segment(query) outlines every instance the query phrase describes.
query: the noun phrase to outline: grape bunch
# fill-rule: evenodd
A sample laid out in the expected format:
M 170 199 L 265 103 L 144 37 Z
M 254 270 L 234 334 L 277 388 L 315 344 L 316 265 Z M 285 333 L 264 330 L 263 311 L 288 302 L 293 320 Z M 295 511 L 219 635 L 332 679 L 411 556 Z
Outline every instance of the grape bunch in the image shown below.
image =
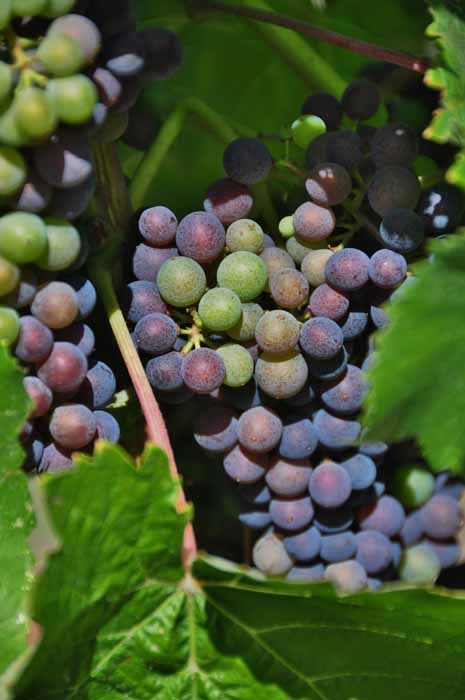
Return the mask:
M 190 213 L 178 220 L 174 212 L 161 204 L 146 208 L 137 219 L 139 238 L 131 264 L 135 279 L 124 288 L 121 301 L 150 383 L 159 400 L 170 405 L 196 400 L 194 439 L 206 452 L 220 457 L 225 472 L 238 486 L 245 507 L 239 517 L 244 526 L 260 532 L 253 549 L 254 564 L 264 573 L 302 581 L 330 580 L 344 592 L 376 587 L 393 578 L 415 583 L 435 581 L 441 570 L 457 563 L 460 554 L 455 540 L 463 518 L 458 502 L 464 487 L 444 474 L 436 481 L 422 465 L 389 469 L 389 445 L 365 440 L 359 416 L 367 389 L 364 371 L 371 363 L 375 346 L 373 332 L 389 324 L 388 303 L 416 280 L 408 269 L 409 261 L 420 252 L 426 235 L 450 234 L 464 214 L 464 199 L 455 187 L 439 182 L 421 192 L 422 178 L 416 170 L 421 142 L 412 128 L 389 122 L 377 128 L 365 123 L 382 109 L 377 88 L 363 78 L 348 86 L 341 101 L 321 93 L 307 99 L 297 125 L 300 143 L 308 114 L 322 124 L 325 132 L 311 139 L 306 150 L 305 201 L 281 219 L 278 231 L 266 231 L 250 216 L 254 204 L 253 185 L 271 178 L 279 163 L 259 138 L 241 137 L 228 144 L 223 157 L 225 176 L 209 187 L 203 202 L 204 210 Z

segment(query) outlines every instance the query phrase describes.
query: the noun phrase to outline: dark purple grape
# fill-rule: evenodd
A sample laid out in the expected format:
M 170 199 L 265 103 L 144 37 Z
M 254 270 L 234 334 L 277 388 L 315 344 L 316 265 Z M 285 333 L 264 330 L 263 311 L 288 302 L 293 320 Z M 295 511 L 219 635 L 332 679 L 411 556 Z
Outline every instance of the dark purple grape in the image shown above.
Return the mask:
M 356 121 L 366 120 L 373 116 L 379 108 L 381 100 L 380 94 L 376 85 L 365 78 L 361 78 L 351 82 L 346 88 L 341 99 L 343 111 L 352 119 Z
M 241 387 L 234 388 L 225 386 L 224 391 L 225 400 L 235 408 L 241 411 L 245 411 L 253 407 L 261 405 L 263 401 L 261 393 L 254 379 L 251 379 L 248 383 Z
M 294 566 L 287 572 L 286 580 L 294 582 L 305 583 L 313 583 L 325 580 L 324 579 L 324 568 L 323 564 L 318 563 L 308 567 Z
M 138 227 L 141 234 L 148 244 L 157 247 L 161 247 L 169 245 L 174 241 L 178 224 L 177 219 L 173 212 L 165 206 L 155 206 L 144 210 L 139 218 Z
M 312 520 L 314 513 L 311 501 L 307 495 L 303 497 L 289 500 L 279 499 L 276 498 L 271 500 L 269 508 L 271 517 L 274 524 L 281 529 L 289 531 L 296 531 L 306 527 Z
M 349 308 L 349 300 L 345 295 L 333 289 L 328 284 L 322 284 L 314 290 L 310 297 L 309 308 L 313 316 L 322 316 L 337 321 L 341 320 L 345 315 Z
M 219 219 L 215 216 L 206 212 L 195 212 L 188 215 L 181 220 L 177 229 L 176 238 L 176 244 L 181 255 L 192 258 L 197 262 L 201 264 L 206 264 L 214 261 L 219 257 L 225 246 L 225 231 L 223 226 Z
M 355 555 L 357 548 L 355 536 L 351 531 L 329 535 L 325 535 L 321 537 L 321 546 L 320 555 L 322 559 L 329 563 L 335 563 L 349 559 Z
M 223 383 L 225 376 L 225 365 L 220 355 L 213 350 L 206 348 L 200 348 L 191 351 L 186 356 L 183 364 L 182 373 L 183 379 L 187 387 L 197 394 L 207 394 L 220 387 Z
M 360 424 L 356 421 L 333 417 L 322 408 L 313 416 L 313 423 L 319 438 L 319 442 L 330 450 L 337 451 L 351 447 L 356 443 L 359 436 L 361 428 Z
M 368 388 L 361 371 L 358 367 L 349 364 L 343 377 L 333 386 L 324 391 L 321 395 L 323 402 L 328 409 L 338 414 L 345 415 L 350 415 L 360 410 Z
M 408 169 L 402 166 L 386 166 L 376 171 L 369 185 L 367 193 L 368 200 L 371 207 L 379 216 L 383 217 L 387 215 L 391 210 L 400 208 L 405 209 L 413 209 L 417 205 L 420 194 L 420 185 L 418 179 L 414 173 Z
M 240 484 L 253 484 L 259 481 L 264 475 L 268 466 L 268 456 L 263 454 L 251 453 L 246 450 L 237 444 L 224 458 L 223 463 L 224 468 L 229 477 Z
M 345 531 L 352 527 L 353 519 L 353 510 L 347 502 L 342 507 L 329 509 L 316 506 L 315 508 L 314 525 L 322 534 L 336 534 Z
M 55 393 L 67 394 L 76 391 L 80 386 L 84 380 L 87 370 L 87 360 L 84 354 L 75 346 L 67 342 L 55 342 L 50 353 L 45 361 L 40 366 L 37 373 L 39 378 Z
M 114 37 L 111 41 L 106 44 L 106 66 L 116 77 L 126 78 L 134 76 L 140 73 L 143 68 L 146 55 L 146 49 L 145 42 L 140 33 L 134 32 L 128 32 Z
M 321 206 L 312 202 L 305 202 L 297 208 L 293 216 L 293 223 L 296 234 L 301 238 L 303 242 L 317 242 L 325 239 L 333 233 L 336 222 L 333 211 L 329 208 Z
M 122 86 L 120 80 L 110 71 L 100 66 L 97 66 L 91 71 L 90 76 L 97 89 L 100 101 L 108 108 L 114 107 L 117 104 L 122 92 Z
M 171 350 L 179 334 L 179 328 L 172 318 L 163 313 L 155 312 L 143 316 L 136 324 L 133 335 L 133 339 L 136 346 L 139 350 L 155 355 L 161 355 Z
M 164 262 L 173 257 L 178 256 L 178 252 L 177 248 L 164 248 L 160 249 L 154 248 L 145 244 L 139 244 L 136 248 L 133 259 L 133 273 L 138 280 L 145 280 L 154 283 L 157 277 L 159 271 Z
M 127 285 L 123 291 L 122 296 L 122 305 L 126 318 L 131 322 L 136 323 L 143 317 L 152 313 L 166 313 L 167 306 L 161 297 L 154 283 L 146 280 L 137 280 Z
M 342 348 L 343 344 L 343 332 L 337 323 L 330 318 L 320 317 L 316 317 L 305 322 L 301 329 L 300 340 L 300 345 L 303 351 L 312 358 L 323 360 L 329 360 L 338 354 Z
M 316 432 L 310 419 L 302 417 L 298 417 L 293 419 L 289 419 L 284 426 L 281 439 L 279 446 L 279 454 L 284 458 L 294 460 L 307 459 L 316 450 L 318 439 Z
M 361 335 L 365 332 L 368 322 L 368 315 L 366 312 L 356 311 L 350 311 L 342 326 L 342 330 L 344 342 L 353 340 Z
M 172 391 L 179 390 L 184 384 L 182 376 L 183 357 L 179 352 L 173 351 L 149 360 L 146 366 L 146 373 L 151 386 L 158 391 Z
M 247 217 L 251 210 L 253 205 L 253 197 L 251 192 L 247 186 L 236 182 L 228 178 L 223 178 L 212 184 L 207 191 L 204 198 L 203 205 L 205 211 L 216 216 L 223 224 L 228 225 L 237 220 Z
M 419 140 L 417 135 L 411 127 L 396 123 L 389 123 L 376 131 L 371 141 L 370 157 L 378 169 L 384 166 L 407 166 L 411 164 L 417 156 L 419 147 Z
M 310 172 L 305 184 L 308 194 L 315 203 L 326 207 L 340 204 L 347 199 L 352 189 L 352 180 L 347 170 L 337 163 L 322 163 L 313 167 Z
M 317 467 L 312 472 L 309 483 L 309 491 L 313 501 L 322 507 L 327 508 L 336 508 L 344 504 L 349 498 L 352 490 L 351 479 L 347 472 L 342 466 L 330 461 L 325 461 Z
M 90 280 L 78 274 L 73 274 L 71 275 L 66 275 L 64 279 L 76 292 L 78 300 L 79 320 L 84 320 L 91 314 L 95 307 L 97 299 L 96 289 Z
M 387 568 L 391 562 L 393 553 L 391 541 L 385 535 L 378 531 L 369 529 L 362 532 L 357 533 L 355 537 L 357 546 L 356 560 L 360 563 L 368 574 L 375 574 L 379 573 Z
M 40 473 L 47 472 L 51 472 L 51 473 L 70 469 L 73 465 L 70 452 L 67 450 L 58 446 L 53 443 L 51 443 L 45 447 L 37 471 Z
M 46 183 L 58 189 L 68 189 L 82 184 L 92 174 L 92 154 L 90 145 L 87 139 L 78 132 L 71 129 L 61 129 L 52 135 L 48 141 L 34 150 L 34 158 L 35 168 L 38 174 Z
M 183 60 L 183 49 L 177 35 L 172 31 L 163 27 L 150 27 L 140 32 L 145 46 L 145 56 L 143 72 L 143 76 L 144 80 L 165 80 L 174 74 L 182 64 Z
M 350 477 L 352 485 L 352 489 L 357 490 L 363 490 L 372 486 L 375 481 L 377 474 L 377 469 L 373 460 L 368 456 L 361 454 L 356 454 L 340 464 L 348 473 Z
M 51 406 L 53 398 L 52 392 L 50 390 L 38 377 L 28 376 L 23 379 L 23 385 L 29 397 L 33 403 L 33 407 L 29 416 L 31 418 L 35 418 L 40 417 L 47 413 Z
M 239 515 L 239 521 L 244 525 L 250 528 L 259 530 L 268 527 L 272 522 L 271 516 L 267 510 L 258 510 L 256 511 L 244 512 Z
M 301 562 L 310 561 L 319 555 L 321 543 L 321 536 L 318 530 L 314 527 L 310 527 L 300 533 L 284 537 L 283 543 L 289 555 L 294 559 Z
M 302 114 L 308 114 L 317 116 L 322 119 L 325 123 L 327 131 L 332 131 L 338 129 L 342 119 L 343 113 L 342 107 L 339 101 L 331 94 L 324 92 L 318 92 L 307 97 L 302 106 L 301 111 Z
M 102 440 L 106 440 L 115 444 L 119 443 L 120 435 L 120 427 L 117 421 L 113 415 L 105 411 L 99 410 L 93 412 L 96 423 L 96 439 Z
M 360 164 L 363 156 L 362 147 L 362 142 L 360 136 L 355 132 L 348 130 L 341 130 L 329 134 L 327 145 L 327 161 L 336 163 L 342 166 L 349 171 L 356 169 Z
M 340 291 L 347 292 L 352 292 L 357 290 L 364 286 L 368 280 L 369 257 L 363 252 L 354 248 L 345 248 L 333 254 L 328 260 L 325 267 L 325 277 L 328 284 Z
M 437 494 L 432 497 L 421 509 L 422 522 L 425 534 L 430 537 L 436 539 L 445 539 L 455 536 L 461 525 L 463 517 L 459 505 L 455 499 L 445 495 Z
M 123 142 L 132 148 L 143 151 L 147 150 L 155 139 L 160 127 L 160 123 L 152 111 L 143 108 L 138 105 L 136 109 L 131 109 L 129 113 L 129 118 L 127 127 L 121 138 Z
M 61 218 L 73 221 L 82 215 L 88 207 L 94 194 L 96 186 L 96 180 L 91 176 L 79 185 L 65 190 L 55 190 L 49 206 L 49 210 L 54 217 Z
M 65 449 L 75 450 L 80 449 L 86 446 L 93 440 L 96 430 L 96 420 L 94 414 L 85 405 L 74 404 L 67 404 L 55 408 L 52 414 L 49 429 L 53 440 Z
M 238 437 L 239 441 L 244 448 L 252 452 L 266 453 L 272 450 L 280 441 L 283 429 L 282 422 L 278 415 L 266 407 L 259 406 L 251 408 L 243 413 L 240 417 L 238 423 Z
M 377 329 L 381 329 L 386 328 L 389 324 L 389 316 L 383 308 L 375 306 L 370 306 L 370 317 L 373 324 Z
M 405 278 L 407 271 L 407 262 L 403 256 L 393 251 L 385 249 L 381 249 L 375 253 L 371 257 L 368 270 L 371 281 L 377 286 L 384 289 L 391 289 L 398 286 Z
M 265 477 L 268 487 L 276 494 L 281 497 L 294 497 L 303 494 L 307 489 L 311 471 L 310 463 L 306 460 L 290 460 L 279 457 L 275 457 L 272 461 L 269 469 Z
M 403 544 L 407 547 L 417 543 L 422 539 L 424 532 L 421 512 L 419 510 L 415 510 L 408 514 L 407 514 L 403 525 L 400 531 L 399 536 Z
M 418 212 L 424 224 L 426 230 L 429 235 L 435 235 L 453 232 L 461 222 L 465 209 L 465 200 L 462 191 L 456 187 L 444 182 L 440 182 L 423 192 L 418 208 Z
M 271 493 L 266 484 L 262 482 L 258 482 L 258 483 L 243 487 L 241 490 L 241 495 L 247 502 L 257 506 L 263 506 L 268 504 L 271 499 Z
M 388 537 L 392 537 L 400 532 L 405 522 L 405 513 L 403 508 L 399 501 L 388 495 L 383 495 L 374 505 L 361 508 L 358 513 L 358 518 L 361 530 L 375 530 L 384 534 Z
M 215 406 L 201 412 L 195 417 L 193 432 L 196 442 L 204 449 L 208 452 L 215 453 L 224 453 L 230 450 L 237 442 L 237 413 L 232 409 L 227 406 Z
M 87 358 L 93 351 L 95 346 L 95 337 L 93 332 L 87 324 L 81 323 L 76 323 L 66 328 L 55 332 L 55 337 L 57 341 L 68 342 L 77 346 L 84 354 Z
M 318 360 L 311 358 L 307 358 L 307 364 L 310 375 L 321 382 L 332 382 L 337 380 L 345 374 L 348 362 L 348 353 L 344 346 L 336 356 L 328 360 Z
M 45 360 L 52 350 L 53 342 L 53 335 L 50 329 L 35 317 L 27 315 L 20 318 L 20 328 L 15 350 L 15 355 L 26 364 L 41 362 Z
M 225 171 L 228 176 L 237 182 L 247 185 L 252 185 L 257 183 L 266 178 L 273 164 L 273 160 L 271 155 L 267 148 L 259 139 L 252 137 L 240 137 L 230 143 L 225 149 L 223 159 L 223 166 Z
M 379 231 L 381 240 L 385 246 L 399 253 L 406 254 L 410 253 L 418 248 L 424 242 L 424 226 L 420 217 L 414 212 L 407 208 L 395 208 L 386 213 L 381 223 Z

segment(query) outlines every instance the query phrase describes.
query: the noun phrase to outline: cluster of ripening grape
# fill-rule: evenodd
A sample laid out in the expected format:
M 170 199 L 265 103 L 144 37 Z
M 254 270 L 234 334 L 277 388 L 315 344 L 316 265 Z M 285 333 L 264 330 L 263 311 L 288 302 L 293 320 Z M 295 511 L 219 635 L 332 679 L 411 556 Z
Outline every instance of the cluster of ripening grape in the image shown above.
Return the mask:
M 82 270 L 93 242 L 85 237 L 77 220 L 87 209 L 95 190 L 93 146 L 115 140 L 124 132 L 132 143 L 134 129 L 129 122 L 128 111 L 141 92 L 144 80 L 167 78 L 178 66 L 183 55 L 174 33 L 159 27 L 136 32 L 128 1 L 42 0 L 11 0 L 0 2 L 0 289 L 0 341 L 9 345 L 28 372 L 23 384 L 34 406 L 20 436 L 26 452 L 24 468 L 41 472 L 71 467 L 73 450 L 90 449 L 96 437 L 118 442 L 120 431 L 116 419 L 103 409 L 112 399 L 117 384 L 112 369 L 92 355 L 96 337 L 87 321 L 96 304 L 96 291 Z
M 363 123 L 381 109 L 377 87 L 363 79 L 350 84 L 340 102 L 330 95 L 320 94 L 308 98 L 303 108 L 327 130 L 310 141 L 306 153 L 308 169 L 304 179 L 308 199 L 280 221 L 279 231 L 264 232 L 259 223 L 247 217 L 253 205 L 251 186 L 266 179 L 276 165 L 268 148 L 257 138 L 237 138 L 225 148 L 223 163 L 226 177 L 212 185 L 205 196 L 204 210 L 188 214 L 181 221 L 164 205 L 143 210 L 137 224 L 143 240 L 136 248 L 132 264 L 136 280 L 127 285 L 122 299 L 134 342 L 145 362 L 147 377 L 160 400 L 176 404 L 196 398 L 199 405 L 194 427 L 195 441 L 208 452 L 222 455 L 225 472 L 239 485 L 247 508 L 239 517 L 244 525 L 263 532 L 253 548 L 253 562 L 263 573 L 304 581 L 329 579 L 346 592 L 397 578 L 412 582 L 434 582 L 442 569 L 457 563 L 460 551 L 455 540 L 462 518 L 458 500 L 464 487 L 443 474 L 437 482 L 423 467 L 406 467 L 389 474 L 388 445 L 364 441 L 358 417 L 367 388 L 363 371 L 372 359 L 372 331 L 389 323 L 383 305 L 415 279 L 408 272 L 408 256 L 419 251 L 426 235 L 446 234 L 454 230 L 464 211 L 462 194 L 442 181 L 421 192 L 421 180 L 416 173 L 419 139 L 412 129 L 390 121 L 379 129 Z M 355 223 L 349 231 L 341 225 L 350 215 Z M 338 131 L 342 119 L 352 126 Z

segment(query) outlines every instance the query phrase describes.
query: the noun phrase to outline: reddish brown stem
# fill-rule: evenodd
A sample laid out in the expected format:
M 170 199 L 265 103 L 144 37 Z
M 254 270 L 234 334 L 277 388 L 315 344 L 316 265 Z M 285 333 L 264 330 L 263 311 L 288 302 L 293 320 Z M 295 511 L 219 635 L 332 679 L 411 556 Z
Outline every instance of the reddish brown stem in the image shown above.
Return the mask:
M 423 73 L 428 69 L 429 65 L 427 59 L 413 56 L 404 52 L 391 50 L 365 41 L 346 36 L 337 32 L 317 26 L 290 16 L 258 9 L 251 7 L 237 6 L 215 0 L 194 0 L 191 4 L 192 10 L 212 10 L 271 24 L 292 30 L 314 39 L 324 41 L 351 51 L 365 55 L 378 60 L 387 62 L 416 72 Z

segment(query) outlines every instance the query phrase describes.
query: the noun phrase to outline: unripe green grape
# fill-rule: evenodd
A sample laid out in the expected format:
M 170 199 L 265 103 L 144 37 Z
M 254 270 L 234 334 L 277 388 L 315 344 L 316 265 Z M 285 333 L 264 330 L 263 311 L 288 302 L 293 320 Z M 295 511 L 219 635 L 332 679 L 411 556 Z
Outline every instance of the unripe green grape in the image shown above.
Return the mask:
M 286 216 L 281 219 L 278 226 L 279 231 L 283 237 L 288 238 L 295 235 L 295 230 L 293 222 L 293 216 Z
M 92 117 L 93 111 L 98 99 L 98 94 L 94 83 L 85 75 L 79 74 L 68 77 L 50 80 L 47 86 L 47 91 L 52 100 L 60 120 L 68 124 L 80 124 L 86 122 Z
M 368 119 L 360 122 L 365 125 L 374 127 L 379 128 L 383 126 L 387 123 L 389 119 L 389 115 L 386 106 L 381 102 L 376 112 Z
M 13 81 L 13 73 L 10 65 L 4 62 L 0 61 L 0 102 L 2 102 L 9 94 L 11 90 Z
M 258 223 L 250 219 L 239 219 L 232 223 L 228 228 L 226 234 L 226 245 L 231 252 L 244 251 L 248 251 L 254 253 L 258 253 L 262 250 L 264 234 L 262 229 Z
M 0 253 L 4 255 L 7 259 L 15 263 L 23 264 L 37 261 L 44 251 L 47 245 L 46 227 L 42 219 L 35 214 L 24 212 L 13 212 L 0 217 Z
M 25 133 L 20 129 L 19 124 L 16 118 L 16 112 L 14 106 L 14 101 L 9 106 L 0 116 L 0 142 L 1 142 L 10 146 L 19 147 L 27 145 L 29 140 Z
M 28 16 L 33 16 L 38 15 L 42 13 L 46 4 L 46 0 L 12 0 L 12 10 L 13 14 L 21 17 Z
M 53 103 L 49 96 L 44 90 L 34 87 L 24 88 L 15 98 L 14 103 L 14 112 L 20 129 L 24 134 L 32 139 L 41 139 L 47 136 L 56 128 L 57 122 L 57 117 Z
M 326 248 L 325 249 L 313 250 L 308 252 L 301 264 L 301 272 L 305 275 L 311 286 L 317 287 L 325 283 L 325 271 L 326 263 L 333 254 L 333 251 Z
M 435 481 L 433 475 L 427 470 L 421 467 L 413 465 L 407 465 L 397 468 L 393 476 L 392 483 L 392 493 L 406 508 L 416 508 L 424 504 L 433 494 L 435 486 Z
M 413 584 L 431 584 L 435 582 L 441 570 L 441 566 L 438 557 L 432 548 L 426 542 L 404 549 L 399 567 L 399 575 L 401 580 Z
M 263 353 L 257 361 L 255 371 L 255 378 L 259 387 L 266 393 L 271 396 L 278 399 L 284 399 L 292 397 L 299 393 L 304 386 L 308 376 L 308 368 L 304 358 L 301 354 L 295 351 L 291 351 L 282 355 L 267 353 Z
M 47 17 L 58 17 L 63 15 L 69 12 L 73 7 L 75 3 L 75 0 L 46 0 L 45 6 L 43 10 L 43 14 Z
M 202 321 L 208 329 L 215 331 L 226 331 L 237 323 L 241 316 L 242 311 L 240 299 L 233 291 L 227 288 L 216 287 L 206 292 L 201 299 L 198 308 L 199 315 Z
M 217 271 L 217 279 L 219 286 L 226 287 L 236 292 L 242 302 L 251 301 L 256 298 L 264 291 L 268 277 L 266 266 L 262 260 L 256 255 L 247 251 L 238 251 L 227 256 L 220 264 Z
M 242 313 L 240 319 L 234 326 L 227 330 L 228 335 L 234 339 L 243 342 L 254 340 L 256 327 L 259 320 L 263 315 L 264 311 L 260 305 L 255 303 L 244 303 L 242 306 Z
M 303 260 L 310 251 L 318 248 L 322 244 L 318 243 L 304 243 L 299 240 L 296 236 L 293 236 L 286 241 L 286 250 L 297 265 L 301 264 Z
M 0 30 L 5 28 L 8 24 L 10 20 L 11 14 L 11 0 L 3 0 L 0 3 Z
M 85 58 L 78 42 L 70 36 L 56 32 L 48 35 L 44 38 L 39 47 L 37 54 L 48 73 L 58 77 L 70 76 L 79 71 L 85 63 Z
M 25 181 L 26 177 L 27 168 L 23 157 L 19 151 L 12 147 L 4 145 L 0 147 L 0 196 L 8 196 L 13 194 L 18 191 Z
M 168 303 L 176 307 L 186 307 L 197 303 L 204 293 L 206 288 L 206 278 L 205 273 L 201 266 L 195 261 L 188 257 L 180 256 L 169 259 L 163 263 L 159 270 L 156 281 L 158 289 L 163 299 Z
M 19 331 L 19 316 L 15 310 L 5 306 L 0 306 L 0 342 L 3 342 L 9 345 L 13 344 L 17 338 Z
M 324 121 L 319 117 L 315 115 L 302 115 L 292 123 L 291 128 L 292 139 L 296 145 L 305 150 L 313 140 L 326 132 L 326 126 Z
M 47 245 L 43 255 L 35 262 L 40 268 L 51 271 L 59 271 L 64 270 L 71 266 L 79 256 L 81 246 L 81 242 L 79 234 L 76 228 L 64 219 L 49 218 L 45 220 L 46 225 Z
M 216 350 L 223 360 L 225 367 L 225 374 L 224 385 L 231 387 L 239 387 L 243 386 L 249 382 L 253 375 L 254 367 L 253 361 L 251 356 L 247 349 L 240 345 L 231 343 L 224 345 Z
M 18 267 L 3 257 L 0 257 L 0 296 L 5 296 L 14 290 L 18 285 L 20 277 L 20 273 Z

